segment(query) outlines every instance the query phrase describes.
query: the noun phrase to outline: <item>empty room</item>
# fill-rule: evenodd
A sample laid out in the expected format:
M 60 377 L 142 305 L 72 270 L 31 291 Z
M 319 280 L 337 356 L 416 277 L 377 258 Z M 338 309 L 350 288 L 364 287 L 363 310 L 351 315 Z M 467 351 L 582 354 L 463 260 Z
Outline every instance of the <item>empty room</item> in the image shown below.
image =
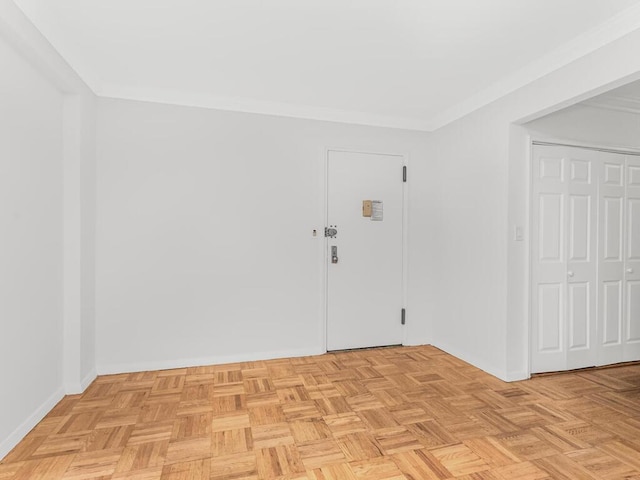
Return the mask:
M 451 480 L 640 479 L 640 0 L 0 0 L 0 480 L 52 479 L 215 480 Z

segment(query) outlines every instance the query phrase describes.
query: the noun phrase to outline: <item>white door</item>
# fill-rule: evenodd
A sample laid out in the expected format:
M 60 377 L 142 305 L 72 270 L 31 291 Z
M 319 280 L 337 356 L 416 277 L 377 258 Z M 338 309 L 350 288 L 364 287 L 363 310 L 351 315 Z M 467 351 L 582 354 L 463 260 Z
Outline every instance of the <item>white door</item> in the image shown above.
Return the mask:
M 598 297 L 599 297 L 598 333 L 598 342 L 597 365 L 603 365 L 622 361 L 623 356 L 624 278 L 624 233 L 625 181 L 624 177 L 625 157 L 621 155 L 604 153 L 599 176 L 599 215 L 600 221 L 598 254 L 599 268 Z
M 616 154 L 603 154 L 604 160 L 601 170 L 600 189 L 600 215 L 602 226 L 599 251 L 600 271 L 599 291 L 600 297 L 599 317 L 600 326 L 598 366 L 613 363 L 640 359 L 640 159 L 635 156 L 624 156 Z
M 535 146 L 533 151 L 532 260 L 532 339 L 531 372 L 538 372 L 578 368 L 593 365 L 593 344 L 596 334 L 596 303 L 597 187 L 594 174 L 597 170 L 598 161 L 597 152 L 563 147 Z
M 628 156 L 626 160 L 626 225 L 625 272 L 626 290 L 624 338 L 625 338 L 624 361 L 632 361 L 640 359 L 640 159 L 636 156 Z
M 630 155 L 557 146 L 535 146 L 533 150 L 532 245 L 532 328 L 531 373 L 610 364 L 640 359 L 640 158 Z
M 328 227 L 338 230 L 334 238 L 327 238 L 327 350 L 335 350 L 401 344 L 403 331 L 401 320 L 403 301 L 403 156 L 337 151 L 329 151 L 327 158 L 327 215 Z M 363 201 L 372 201 L 373 212 L 370 217 L 363 209 Z

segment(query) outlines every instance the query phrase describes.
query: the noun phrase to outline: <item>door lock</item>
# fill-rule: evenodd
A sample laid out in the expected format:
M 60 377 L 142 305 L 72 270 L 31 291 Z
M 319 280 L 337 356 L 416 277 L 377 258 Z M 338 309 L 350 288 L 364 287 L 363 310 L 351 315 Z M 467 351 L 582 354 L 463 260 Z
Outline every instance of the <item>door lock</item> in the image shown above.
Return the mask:
M 337 235 L 337 229 L 332 227 L 335 227 L 333 226 L 330 227 L 325 227 L 325 237 L 331 238 L 335 238 Z
M 336 264 L 338 263 L 337 246 L 331 246 L 331 262 L 332 264 Z

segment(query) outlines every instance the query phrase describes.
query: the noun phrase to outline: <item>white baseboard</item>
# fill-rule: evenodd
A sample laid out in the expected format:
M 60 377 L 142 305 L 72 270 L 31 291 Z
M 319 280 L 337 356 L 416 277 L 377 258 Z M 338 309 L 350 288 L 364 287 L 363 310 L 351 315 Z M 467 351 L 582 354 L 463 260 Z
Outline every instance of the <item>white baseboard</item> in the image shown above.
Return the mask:
M 434 343 L 433 346 L 470 364 L 497 378 L 506 382 L 514 381 L 516 379 L 509 379 L 509 376 L 503 371 L 488 363 L 484 360 L 452 347 L 444 344 L 440 343 Z
M 509 382 L 519 381 L 529 379 L 530 377 L 529 373 L 525 371 L 509 371 L 504 374 L 500 373 L 486 364 L 486 362 L 479 361 L 477 358 L 472 358 L 467 354 L 456 350 L 447 346 L 438 345 L 434 345 L 429 341 L 425 339 L 414 339 L 410 342 L 405 342 L 404 345 L 407 346 L 432 345 L 437 348 L 458 358 L 504 381 Z
M 54 407 L 65 395 L 64 389 L 60 388 L 53 394 L 41 405 L 20 425 L 4 440 L 0 444 L 0 460 L 4 458 Z
M 402 346 L 415 346 L 432 345 L 431 341 L 425 338 L 421 339 L 420 338 L 416 339 L 405 340 L 405 341 Z
M 84 391 L 97 377 L 97 370 L 94 368 L 82 379 L 81 384 L 81 392 L 85 392 Z
M 177 359 L 157 361 L 147 361 L 127 363 L 107 363 L 98 366 L 97 371 L 99 375 L 126 373 L 171 369 L 209 365 L 216 365 L 241 362 L 267 360 L 274 359 L 319 355 L 327 353 L 321 349 L 313 348 L 266 352 L 250 353 L 181 359 Z
M 65 384 L 65 391 L 67 395 L 78 394 L 83 393 L 86 389 L 97 376 L 97 372 L 94 367 L 79 383 L 73 383 Z
M 506 381 L 509 382 L 519 381 L 526 380 L 530 378 L 530 374 L 526 371 L 514 371 L 510 372 L 507 372 L 506 377 Z

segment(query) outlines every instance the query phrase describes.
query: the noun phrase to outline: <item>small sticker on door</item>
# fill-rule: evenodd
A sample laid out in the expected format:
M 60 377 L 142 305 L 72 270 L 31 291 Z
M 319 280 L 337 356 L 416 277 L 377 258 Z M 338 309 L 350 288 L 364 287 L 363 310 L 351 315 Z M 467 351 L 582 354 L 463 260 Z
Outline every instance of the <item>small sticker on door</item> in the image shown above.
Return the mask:
M 372 203 L 372 208 L 371 221 L 383 221 L 383 202 L 381 201 L 373 200 Z
M 372 201 L 370 200 L 363 200 L 362 210 L 363 214 L 362 212 L 363 217 L 369 217 L 369 219 L 372 215 Z

